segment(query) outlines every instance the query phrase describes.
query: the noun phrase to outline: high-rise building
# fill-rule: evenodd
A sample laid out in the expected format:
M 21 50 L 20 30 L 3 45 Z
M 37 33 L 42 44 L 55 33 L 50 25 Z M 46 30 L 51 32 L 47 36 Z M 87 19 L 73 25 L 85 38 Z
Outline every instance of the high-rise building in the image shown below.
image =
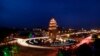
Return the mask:
M 53 18 L 52 17 L 49 23 L 49 28 L 48 29 L 49 33 L 49 37 L 53 39 L 56 39 L 57 32 L 57 28 L 58 26 L 56 20 Z

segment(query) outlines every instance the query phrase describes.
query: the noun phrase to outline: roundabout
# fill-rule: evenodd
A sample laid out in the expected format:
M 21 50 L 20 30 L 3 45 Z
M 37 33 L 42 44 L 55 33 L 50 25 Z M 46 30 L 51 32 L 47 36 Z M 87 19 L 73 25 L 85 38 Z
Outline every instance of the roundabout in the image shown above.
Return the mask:
M 34 48 L 38 48 L 49 49 L 59 48 L 65 46 L 69 46 L 75 44 L 77 42 L 73 39 L 66 39 L 64 40 L 60 38 L 55 40 L 56 41 L 54 41 L 48 37 L 38 37 L 34 38 L 22 39 L 18 38 L 17 41 L 18 44 L 22 46 Z

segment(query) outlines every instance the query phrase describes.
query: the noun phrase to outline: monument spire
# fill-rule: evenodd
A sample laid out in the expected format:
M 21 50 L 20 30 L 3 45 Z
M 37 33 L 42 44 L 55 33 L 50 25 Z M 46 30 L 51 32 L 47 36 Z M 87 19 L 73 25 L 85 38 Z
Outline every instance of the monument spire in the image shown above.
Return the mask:
M 49 37 L 55 39 L 57 34 L 57 28 L 58 26 L 56 20 L 53 18 L 52 17 L 49 23 L 49 29 L 48 27 L 49 33 Z

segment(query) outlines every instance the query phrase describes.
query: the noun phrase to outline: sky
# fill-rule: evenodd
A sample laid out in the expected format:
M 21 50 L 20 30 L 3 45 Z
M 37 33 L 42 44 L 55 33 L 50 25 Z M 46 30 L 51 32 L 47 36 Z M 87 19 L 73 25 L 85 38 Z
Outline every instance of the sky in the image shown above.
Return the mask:
M 47 27 L 51 18 L 54 17 L 58 24 L 58 26 L 62 27 L 75 28 L 91 28 L 100 27 L 100 1 L 98 0 L 0 0 L 0 27 L 12 27 L 23 28 L 27 27 L 29 28 L 41 26 L 43 27 Z

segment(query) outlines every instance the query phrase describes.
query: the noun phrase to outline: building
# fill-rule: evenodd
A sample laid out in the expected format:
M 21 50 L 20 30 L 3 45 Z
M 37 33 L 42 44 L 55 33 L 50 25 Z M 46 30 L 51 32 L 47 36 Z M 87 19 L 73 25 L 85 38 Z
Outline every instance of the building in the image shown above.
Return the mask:
M 56 39 L 57 33 L 58 32 L 57 29 L 58 26 L 56 20 L 54 18 L 50 18 L 52 19 L 50 20 L 48 29 L 49 33 L 49 37 L 53 39 Z

